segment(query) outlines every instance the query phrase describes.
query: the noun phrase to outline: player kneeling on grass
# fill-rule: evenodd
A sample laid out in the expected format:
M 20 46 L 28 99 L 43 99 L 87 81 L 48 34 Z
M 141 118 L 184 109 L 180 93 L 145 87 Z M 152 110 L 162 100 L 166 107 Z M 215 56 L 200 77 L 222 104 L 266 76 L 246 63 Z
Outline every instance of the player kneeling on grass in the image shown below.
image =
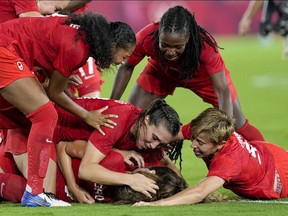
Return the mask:
M 168 198 L 153 202 L 141 202 L 134 204 L 137 206 L 149 205 L 158 206 L 181 205 L 199 203 L 209 194 L 222 187 L 229 189 L 241 197 L 252 199 L 275 199 L 287 197 L 288 167 L 288 153 L 282 148 L 271 143 L 260 141 L 247 141 L 240 135 L 235 132 L 235 119 L 229 116 L 215 108 L 208 108 L 197 117 L 190 122 L 190 136 L 186 137 L 188 134 L 184 135 L 184 138 L 190 138 L 192 142 L 191 146 L 197 158 L 202 158 L 209 170 L 207 176 L 201 182 L 194 186 L 189 187 L 179 193 Z

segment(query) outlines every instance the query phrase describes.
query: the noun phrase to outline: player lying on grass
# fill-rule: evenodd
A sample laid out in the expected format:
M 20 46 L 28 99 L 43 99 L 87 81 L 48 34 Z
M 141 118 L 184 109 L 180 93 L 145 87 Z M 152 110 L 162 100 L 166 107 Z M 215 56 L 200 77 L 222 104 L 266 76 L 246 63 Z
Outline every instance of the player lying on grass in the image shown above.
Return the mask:
M 191 147 L 196 157 L 203 159 L 207 166 L 209 171 L 206 177 L 196 185 L 191 186 L 177 194 L 165 199 L 154 202 L 139 202 L 134 205 L 139 206 L 149 205 L 154 206 L 184 205 L 199 203 L 209 194 L 223 186 L 224 188 L 229 189 L 241 197 L 252 199 L 275 199 L 287 197 L 288 167 L 288 153 L 282 148 L 271 143 L 260 141 L 247 141 L 240 135 L 235 132 L 235 119 L 226 115 L 225 113 L 214 108 L 208 108 L 197 117 L 190 122 L 190 137 L 187 132 L 183 138 L 190 138 L 192 142 Z

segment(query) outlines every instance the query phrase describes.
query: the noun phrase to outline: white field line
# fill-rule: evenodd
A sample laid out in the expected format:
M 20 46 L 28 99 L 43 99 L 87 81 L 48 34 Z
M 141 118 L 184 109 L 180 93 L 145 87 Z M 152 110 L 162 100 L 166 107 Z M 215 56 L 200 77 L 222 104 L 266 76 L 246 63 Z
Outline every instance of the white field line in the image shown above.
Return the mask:
M 274 76 L 270 75 L 266 75 L 256 76 L 252 78 L 252 86 L 256 88 L 275 88 L 279 89 L 279 88 L 283 89 L 287 89 L 288 87 L 288 72 L 287 70 L 287 74 L 279 74 Z
M 228 202 L 239 202 L 254 203 L 268 203 L 283 204 L 288 204 L 288 199 L 287 201 L 281 200 L 254 200 L 245 199 L 241 200 L 228 200 Z

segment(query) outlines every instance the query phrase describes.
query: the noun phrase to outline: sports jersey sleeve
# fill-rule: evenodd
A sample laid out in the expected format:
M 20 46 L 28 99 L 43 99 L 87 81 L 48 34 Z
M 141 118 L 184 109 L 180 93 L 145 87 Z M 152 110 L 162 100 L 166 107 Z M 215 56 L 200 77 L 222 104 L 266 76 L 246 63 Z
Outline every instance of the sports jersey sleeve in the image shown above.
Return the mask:
M 201 64 L 204 68 L 205 72 L 206 70 L 209 75 L 211 75 L 221 71 L 225 69 L 225 65 L 223 60 L 220 54 L 218 48 L 216 52 L 213 47 L 212 47 L 206 43 L 205 42 L 205 46 L 202 51 L 201 58 Z
M 181 131 L 185 140 L 190 140 L 192 135 L 192 134 L 190 130 L 190 123 L 187 124 L 183 126 L 182 125 Z
M 134 51 L 131 56 L 127 59 L 129 65 L 134 66 L 135 66 L 146 56 L 151 56 L 151 52 L 153 51 L 153 43 L 152 39 L 154 31 L 158 28 L 158 25 L 153 23 L 145 27 L 136 34 L 136 45 Z
M 32 1 L 28 0 L 29 1 L 21 0 L 10 0 L 10 5 L 11 3 L 13 7 L 14 7 L 16 15 L 19 16 L 20 14 L 33 11 L 34 12 L 39 12 L 36 1 Z

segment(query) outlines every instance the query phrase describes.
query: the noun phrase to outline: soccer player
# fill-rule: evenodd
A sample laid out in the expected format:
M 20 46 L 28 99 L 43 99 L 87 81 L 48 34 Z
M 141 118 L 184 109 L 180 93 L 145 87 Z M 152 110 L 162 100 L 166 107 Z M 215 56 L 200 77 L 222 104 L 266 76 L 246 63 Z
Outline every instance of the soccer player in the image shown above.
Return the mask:
M 101 68 L 109 68 L 111 63 L 119 64 L 131 54 L 135 45 L 135 36 L 130 26 L 121 22 L 108 22 L 102 15 L 90 13 L 80 15 L 72 15 L 68 17 L 32 17 L 17 19 L 5 22 L 0 25 L 0 80 L 1 96 L 18 109 L 33 123 L 29 134 L 28 145 L 28 151 L 29 165 L 27 181 L 27 189 L 23 197 L 23 206 L 30 205 L 30 201 L 34 196 L 40 199 L 46 195 L 43 192 L 43 179 L 46 174 L 47 166 L 50 155 L 50 146 L 52 143 L 53 134 L 58 118 L 55 108 L 50 100 L 82 119 L 86 123 L 97 129 L 103 134 L 100 124 L 110 128 L 115 125 L 113 121 L 106 118 L 117 116 L 111 114 L 103 115 L 100 113 L 108 107 L 105 107 L 99 110 L 88 111 L 75 103 L 64 93 L 69 77 L 74 70 L 84 65 L 90 56 L 97 59 L 96 64 Z M 50 79 L 46 94 L 32 72 L 31 71 L 34 65 L 44 68 L 49 74 Z M 9 119 L 4 115 L 5 121 L 0 122 L 0 128 L 11 128 L 8 122 L 15 122 L 14 118 Z M 1 103 L 1 110 L 5 110 L 4 104 Z
M 0 23 L 13 19 L 24 17 L 38 17 L 55 14 L 56 13 L 81 13 L 85 11 L 87 4 L 89 0 L 74 1 L 66 0 L 57 1 L 43 0 L 33 1 L 11 0 L 6 0 L 1 2 L 0 9 Z M 74 71 L 73 75 L 70 76 L 70 84 L 74 84 L 69 86 L 70 93 L 80 97 L 84 96 L 95 97 L 101 97 L 101 86 L 104 82 L 101 78 L 100 72 L 96 66 L 93 58 L 88 58 L 88 59 L 85 65 Z M 34 69 L 37 74 L 41 72 L 41 79 L 45 80 L 46 76 L 43 76 L 42 69 L 35 67 Z
M 140 167 L 149 166 L 150 164 L 157 165 L 165 165 L 175 170 L 176 168 L 167 155 L 165 157 L 163 147 L 175 141 L 174 138 L 178 133 L 181 125 L 178 114 L 163 100 L 155 100 L 150 106 L 143 110 L 135 107 L 132 104 L 118 101 L 88 98 L 84 99 L 76 99 L 75 102 L 89 110 L 105 104 L 109 106 L 108 111 L 113 112 L 120 117 L 114 121 L 118 124 L 112 131 L 103 129 L 106 135 L 102 137 L 99 132 L 91 127 L 87 126 L 82 122 L 66 111 L 62 110 L 58 110 L 60 121 L 55 130 L 54 135 L 54 142 L 57 143 L 57 152 L 61 152 L 62 148 L 62 153 L 57 153 L 59 161 L 63 170 L 69 170 L 70 166 L 69 158 L 65 158 L 63 150 L 67 148 L 61 141 L 89 140 L 83 152 L 81 163 L 79 170 L 79 178 L 88 181 L 108 185 L 129 185 L 132 189 L 151 197 L 149 193 L 156 193 L 157 186 L 154 181 L 137 174 L 125 174 L 114 172 L 104 168 L 99 164 L 113 148 L 120 150 L 134 150 L 142 155 L 136 154 L 133 158 L 133 162 L 127 162 L 132 166 Z M 77 194 L 77 187 L 67 182 L 69 188 L 73 194 Z M 74 179 L 70 175 L 63 171 L 66 180 Z M 161 143 L 162 148 L 158 148 Z
M 265 140 L 257 128 L 251 125 L 245 117 L 242 111 L 237 93 L 230 76 L 230 72 L 226 67 L 222 58 L 218 50 L 218 45 L 212 36 L 204 29 L 198 25 L 193 15 L 186 9 L 181 6 L 175 6 L 166 11 L 159 22 L 155 22 L 148 25 L 138 32 L 136 36 L 137 40 L 136 47 L 132 55 L 120 66 L 116 76 L 111 98 L 116 99 L 120 99 L 129 81 L 135 66 L 146 56 L 149 57 L 146 66 L 138 78 L 133 90 L 128 101 L 139 107 L 144 108 L 156 98 L 164 98 L 168 95 L 172 95 L 176 87 L 181 87 L 189 89 L 202 98 L 203 101 L 209 103 L 230 115 L 236 117 L 236 124 L 237 132 L 244 136 L 247 140 Z
M 223 186 L 224 188 L 229 189 L 241 197 L 252 199 L 275 199 L 287 197 L 288 195 L 287 185 L 288 181 L 288 153 L 282 148 L 274 144 L 262 141 L 247 141 L 240 135 L 235 132 L 235 119 L 223 112 L 215 108 L 208 108 L 191 121 L 190 128 L 192 136 L 190 138 L 192 142 L 191 146 L 196 157 L 202 158 L 208 168 L 208 174 L 201 182 L 194 186 L 189 187 L 181 192 L 171 197 L 154 202 L 149 203 L 141 202 L 135 205 L 157 205 L 161 206 L 172 205 L 183 205 L 199 203 L 209 194 Z

